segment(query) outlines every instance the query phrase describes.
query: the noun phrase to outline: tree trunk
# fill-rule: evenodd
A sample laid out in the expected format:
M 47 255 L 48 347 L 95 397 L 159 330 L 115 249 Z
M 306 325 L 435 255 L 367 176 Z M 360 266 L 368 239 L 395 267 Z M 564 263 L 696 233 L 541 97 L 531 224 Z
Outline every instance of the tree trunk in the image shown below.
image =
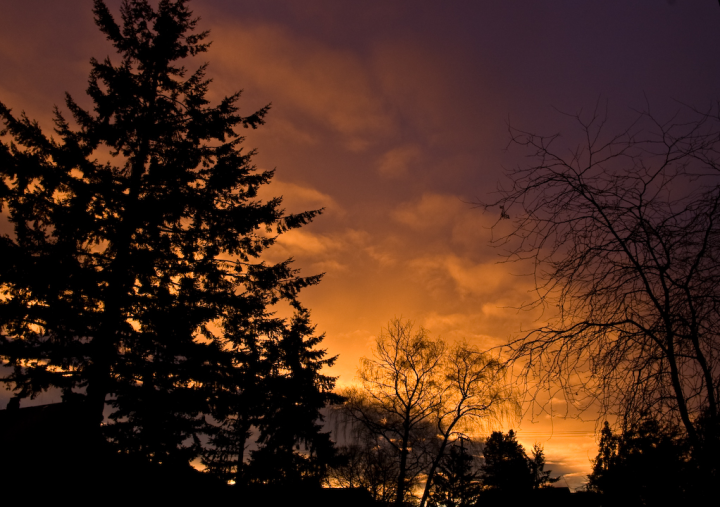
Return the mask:
M 449 431 L 444 437 L 437 455 L 433 461 L 429 470 L 422 498 L 421 497 L 420 507 L 425 507 L 426 502 L 429 495 L 429 492 L 432 486 L 432 482 L 436 471 L 440 461 L 444 455 L 444 452 L 446 448 L 449 437 Z
M 694 425 L 690 419 L 684 394 L 680 380 L 676 361 L 672 334 L 668 338 L 667 350 L 669 366 L 670 366 L 671 380 L 682 422 L 686 429 L 691 447 L 697 447 L 698 441 L 697 434 Z
M 407 463 L 407 457 L 408 453 L 407 446 L 409 438 L 409 429 L 407 424 L 405 424 L 401 448 L 400 462 L 396 497 L 395 506 L 400 507 L 403 505 L 405 490 L 406 471 Z
M 102 423 L 106 397 L 111 388 L 110 383 L 112 357 L 117 341 L 117 335 L 124 320 L 122 299 L 126 297 L 135 277 L 129 266 L 129 252 L 132 242 L 132 237 L 137 227 L 137 205 L 143 176 L 146 170 L 149 148 L 149 136 L 143 132 L 143 139 L 131 165 L 128 196 L 125 205 L 125 213 L 119 225 L 118 237 L 112 246 L 116 249 L 116 255 L 108 267 L 109 274 L 106 289 L 108 296 L 104 302 L 103 320 L 97 335 L 91 340 L 91 350 L 95 349 L 87 391 L 91 417 L 97 426 Z M 151 121 L 153 109 L 151 106 L 144 130 L 154 122 Z M 154 104 L 154 98 L 150 103 Z
M 244 469 L 244 453 L 248 434 L 250 426 L 245 420 L 238 421 L 237 431 L 238 455 L 236 463 L 235 486 L 241 493 L 244 489 L 245 484 Z M 243 495 L 240 494 L 241 501 Z

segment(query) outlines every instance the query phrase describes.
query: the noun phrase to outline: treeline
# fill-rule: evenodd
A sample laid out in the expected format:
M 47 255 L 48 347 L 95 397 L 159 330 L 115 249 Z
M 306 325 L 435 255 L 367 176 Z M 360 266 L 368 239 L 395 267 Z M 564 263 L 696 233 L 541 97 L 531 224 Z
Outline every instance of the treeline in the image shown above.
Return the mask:
M 413 447 L 412 452 L 427 459 L 426 466 L 416 475 L 406 481 L 401 505 L 426 505 L 432 507 L 490 505 L 531 499 L 538 489 L 549 487 L 561 477 L 551 477 L 551 470 L 545 470 L 545 458 L 543 448 L 535 444 L 529 457 L 522 445 L 518 443 L 516 434 L 511 430 L 507 433 L 496 431 L 486 438 L 469 439 L 461 436 L 448 445 L 440 456 L 430 478 L 429 472 L 433 464 L 427 457 L 437 451 L 438 441 L 428 438 L 423 448 Z M 389 445 L 382 441 L 372 440 L 350 444 L 340 448 L 341 465 L 330 468 L 326 484 L 331 487 L 362 488 L 370 492 L 377 505 L 397 505 L 398 479 L 400 475 L 400 461 Z
M 655 419 L 647 419 L 615 434 L 606 421 L 602 430 L 598 453 L 593 462 L 592 472 L 588 478 L 587 490 L 598 494 L 608 502 L 614 505 L 671 505 L 685 502 L 700 503 L 717 487 L 717 466 L 713 464 L 717 457 L 704 454 L 709 450 L 717 448 L 719 435 L 700 423 L 699 428 L 706 443 L 701 447 L 693 447 L 681 428 Z

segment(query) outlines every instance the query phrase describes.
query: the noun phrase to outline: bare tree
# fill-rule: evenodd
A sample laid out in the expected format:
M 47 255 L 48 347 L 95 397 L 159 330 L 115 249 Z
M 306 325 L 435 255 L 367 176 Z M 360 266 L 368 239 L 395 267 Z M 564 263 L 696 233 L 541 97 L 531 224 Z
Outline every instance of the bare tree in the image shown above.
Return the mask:
M 350 388 L 342 394 L 348 398 L 345 405 L 346 413 L 356 424 L 387 442 L 395 451 L 399 459 L 395 504 L 400 506 L 410 493 L 409 487 L 425 469 L 429 460 L 425 446 L 416 444 L 426 441 L 433 417 L 442 403 L 443 387 L 439 381 L 438 374 L 447 345 L 441 340 L 432 340 L 423 328 L 415 330 L 412 323 L 394 319 L 377 339 L 372 358 L 362 358 L 358 374 L 363 388 Z
M 357 442 L 340 448 L 338 464 L 329 468 L 326 484 L 331 487 L 350 488 L 365 488 L 379 505 L 390 505 L 395 502 L 397 493 L 398 464 L 395 451 L 385 440 L 372 433 L 366 431 L 356 437 Z M 363 428 L 355 428 L 359 431 Z
M 442 339 L 431 339 L 423 328 L 415 330 L 412 323 L 395 319 L 377 340 L 373 358 L 362 358 L 358 375 L 363 387 L 350 388 L 343 394 L 348 398 L 344 408 L 349 419 L 359 430 L 382 440 L 394 449 L 398 460 L 398 470 L 395 504 L 400 505 L 410 497 L 410 484 L 417 484 L 421 475 L 426 475 L 426 483 L 420 506 L 425 505 L 434 474 L 450 441 L 461 431 L 485 425 L 489 420 L 495 420 L 512 411 L 514 397 L 505 380 L 505 366 L 464 342 L 449 347 Z
M 519 408 L 514 393 L 506 381 L 507 367 L 487 354 L 481 353 L 477 347 L 462 341 L 451 347 L 444 358 L 440 381 L 443 386 L 442 397 L 435 414 L 434 421 L 439 447 L 430 466 L 420 504 L 422 507 L 426 504 L 438 466 L 445 455 L 448 444 L 463 431 L 467 432 L 487 429 L 488 425 L 512 415 Z
M 525 380 L 542 389 L 560 384 L 568 401 L 583 409 L 599 400 L 605 412 L 615 412 L 625 424 L 647 417 L 668 417 L 684 427 L 692 444 L 698 444 L 696 422 L 701 418 L 717 424 L 720 381 L 720 158 L 720 118 L 716 110 L 704 113 L 684 107 L 670 121 L 660 122 L 646 109 L 628 129 L 608 135 L 606 107 L 597 107 L 589 117 L 574 114 L 583 140 L 570 150 L 558 135 L 543 136 L 510 128 L 512 144 L 527 150 L 532 164 L 509 171 L 511 187 L 500 189 L 500 198 L 484 206 L 500 208 L 501 220 L 514 220 L 511 232 L 493 240 L 505 248 L 506 261 L 529 259 L 533 263 L 537 293 L 529 307 L 557 308 L 558 312 L 547 324 L 533 330 L 510 344 L 513 358 L 522 362 Z

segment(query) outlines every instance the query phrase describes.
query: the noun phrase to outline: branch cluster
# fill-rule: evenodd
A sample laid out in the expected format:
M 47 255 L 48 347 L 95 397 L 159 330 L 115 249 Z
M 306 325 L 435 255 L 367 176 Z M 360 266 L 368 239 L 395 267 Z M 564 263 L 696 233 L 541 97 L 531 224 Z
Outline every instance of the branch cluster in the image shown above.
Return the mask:
M 412 488 L 424 477 L 425 483 L 420 505 L 425 505 L 432 486 L 433 478 L 450 444 L 465 432 L 478 432 L 515 413 L 517 406 L 514 393 L 506 382 L 506 367 L 495 359 L 464 342 L 449 344 L 442 340 L 431 338 L 424 328 L 415 329 L 413 323 L 394 319 L 377 339 L 371 358 L 363 358 L 358 373 L 360 386 L 348 389 L 342 393 L 347 399 L 342 409 L 345 420 L 353 430 L 358 441 L 373 441 L 374 445 L 393 456 L 397 467 L 394 490 L 397 506 L 412 495 Z
M 484 205 L 501 209 L 501 220 L 512 217 L 512 231 L 493 241 L 505 249 L 506 261 L 528 260 L 533 264 L 537 295 L 528 307 L 540 306 L 558 311 L 548 324 L 534 330 L 509 345 L 514 359 L 522 361 L 526 382 L 543 388 L 560 384 L 569 402 L 582 409 L 599 400 L 606 411 L 616 412 L 626 424 L 650 415 L 670 418 L 684 425 L 689 435 L 694 435 L 693 421 L 706 412 L 717 418 L 720 373 L 720 114 L 716 108 L 705 112 L 684 108 L 665 123 L 643 110 L 629 127 L 617 133 L 608 133 L 606 109 L 599 105 L 591 115 L 573 115 L 583 142 L 568 150 L 559 135 L 543 136 L 510 128 L 511 144 L 525 151 L 532 163 L 508 172 L 512 185 L 500 189 L 498 200 Z

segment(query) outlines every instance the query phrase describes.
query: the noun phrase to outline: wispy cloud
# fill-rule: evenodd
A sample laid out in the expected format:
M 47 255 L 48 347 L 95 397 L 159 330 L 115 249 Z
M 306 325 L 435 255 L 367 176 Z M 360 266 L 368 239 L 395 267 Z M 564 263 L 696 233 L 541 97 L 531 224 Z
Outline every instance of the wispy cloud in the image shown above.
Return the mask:
M 394 121 L 382 99 L 382 95 L 371 79 L 372 71 L 363 60 L 353 53 L 322 44 L 310 38 L 297 36 L 279 26 L 267 25 L 250 25 L 221 24 L 213 28 L 213 37 L 219 43 L 213 50 L 213 66 L 225 77 L 224 81 L 242 82 L 244 86 L 262 90 L 282 112 L 285 121 L 293 123 L 284 127 L 289 135 L 295 135 L 306 143 L 308 139 L 297 122 L 311 120 L 315 125 L 339 133 L 347 147 L 356 151 L 362 151 L 372 143 L 386 136 L 396 128 Z

